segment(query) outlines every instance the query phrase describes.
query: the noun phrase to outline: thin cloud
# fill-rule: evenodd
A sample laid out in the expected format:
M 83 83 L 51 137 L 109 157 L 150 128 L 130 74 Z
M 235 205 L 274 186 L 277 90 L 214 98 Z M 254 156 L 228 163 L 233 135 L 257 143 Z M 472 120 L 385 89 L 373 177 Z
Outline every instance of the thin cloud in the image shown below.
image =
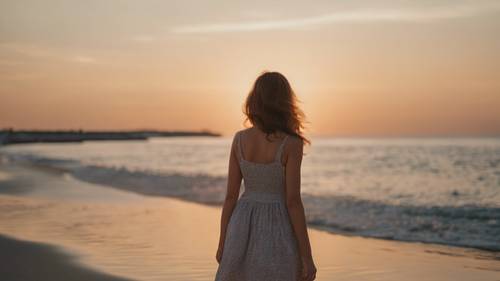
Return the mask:
M 10 43 L 6 42 L 4 43 L 0 43 L 0 50 L 5 50 L 19 54 L 31 57 L 54 57 L 55 55 L 50 51 L 46 49 L 42 48 L 32 45 L 26 45 L 14 43 Z
M 0 43 L 0 53 L 2 50 L 15 53 L 24 56 L 32 58 L 45 59 L 73 62 L 74 63 L 89 64 L 98 62 L 96 58 L 84 55 L 73 55 L 54 50 L 49 48 L 36 46 L 37 45 L 29 45 L 13 43 Z
M 130 39 L 133 41 L 144 43 L 147 43 L 155 41 L 156 39 L 155 37 L 147 35 L 141 35 L 133 37 Z
M 97 62 L 97 60 L 95 58 L 86 56 L 75 56 L 70 59 L 70 61 L 72 61 L 84 64 L 92 64 Z
M 428 22 L 451 19 L 464 18 L 470 17 L 498 10 L 500 9 L 500 3 L 496 2 L 490 2 L 488 3 L 477 3 L 470 5 L 462 5 L 446 6 L 424 9 L 379 9 L 335 12 L 316 16 L 301 18 L 277 20 L 239 22 L 233 22 L 209 24 L 186 25 L 174 27 L 170 31 L 174 33 L 211 33 L 234 32 L 287 29 L 299 28 L 313 26 L 326 25 L 336 23 L 360 23 L 383 22 Z

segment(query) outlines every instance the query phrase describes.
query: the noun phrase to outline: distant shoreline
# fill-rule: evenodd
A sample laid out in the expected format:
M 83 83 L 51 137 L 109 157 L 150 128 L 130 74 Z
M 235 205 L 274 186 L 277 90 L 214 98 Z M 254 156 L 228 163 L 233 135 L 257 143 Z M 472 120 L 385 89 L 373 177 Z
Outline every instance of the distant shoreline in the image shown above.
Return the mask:
M 120 140 L 145 140 L 154 137 L 179 137 L 183 136 L 188 137 L 220 137 L 221 134 L 209 131 L 167 131 L 145 130 L 121 131 L 94 131 L 72 130 L 0 130 L 0 145 L 5 145 L 27 143 L 57 143 L 72 142 L 95 141 Z

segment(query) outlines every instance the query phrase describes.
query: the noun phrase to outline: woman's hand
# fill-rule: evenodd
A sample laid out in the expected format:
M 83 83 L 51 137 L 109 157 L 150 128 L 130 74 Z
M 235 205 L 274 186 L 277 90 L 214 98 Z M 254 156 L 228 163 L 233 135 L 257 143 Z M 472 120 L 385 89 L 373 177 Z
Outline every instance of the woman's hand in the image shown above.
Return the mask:
M 223 251 L 223 247 L 221 246 L 219 246 L 217 250 L 216 257 L 217 262 L 220 263 L 220 262 L 222 258 Z
M 316 268 L 314 262 L 312 258 L 305 258 L 307 259 L 302 259 L 302 270 L 301 281 L 310 281 L 315 280 L 316 276 L 317 269 Z

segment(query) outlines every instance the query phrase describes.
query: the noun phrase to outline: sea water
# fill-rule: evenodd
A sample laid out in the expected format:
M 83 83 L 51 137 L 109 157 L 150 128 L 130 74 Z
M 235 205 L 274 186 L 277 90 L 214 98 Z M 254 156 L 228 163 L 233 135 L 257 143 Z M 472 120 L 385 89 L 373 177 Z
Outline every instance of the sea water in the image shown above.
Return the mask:
M 305 148 L 302 170 L 302 194 L 308 221 L 311 226 L 336 233 L 397 240 L 435 243 L 500 251 L 500 138 L 393 138 L 385 139 L 316 137 L 312 139 L 312 146 Z M 155 196 L 170 196 L 207 204 L 221 204 L 224 198 L 231 137 L 214 138 L 210 137 L 175 137 L 171 138 L 155 138 L 145 141 L 112 141 L 54 144 L 28 144 L 0 147 L 0 155 L 9 161 L 27 162 L 62 169 L 80 180 L 108 185 L 134 192 Z

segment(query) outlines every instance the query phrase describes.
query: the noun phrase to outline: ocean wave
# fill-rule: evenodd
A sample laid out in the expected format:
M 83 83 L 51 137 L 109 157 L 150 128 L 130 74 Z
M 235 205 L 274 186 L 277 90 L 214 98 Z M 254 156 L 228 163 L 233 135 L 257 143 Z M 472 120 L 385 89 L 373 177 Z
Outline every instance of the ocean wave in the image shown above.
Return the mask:
M 332 232 L 393 240 L 443 244 L 464 247 L 469 247 L 493 251 L 500 251 L 500 208 L 470 205 L 462 206 L 426 206 L 396 205 L 380 202 L 359 199 L 346 196 L 335 196 L 321 197 L 304 194 L 303 199 L 308 213 L 307 217 L 310 224 Z
M 421 206 L 392 204 L 385 202 L 365 200 L 349 196 L 317 195 L 304 193 L 303 198 L 308 222 L 311 226 L 335 233 L 394 240 L 433 243 L 476 248 L 493 251 L 500 251 L 500 208 L 495 206 L 490 207 L 473 205 L 455 206 Z M 156 172 L 145 170 L 133 170 L 122 167 L 106 167 L 94 165 L 85 165 L 77 161 L 42 157 L 31 154 L 6 154 L 7 160 L 53 168 L 68 173 L 78 180 L 105 185 L 128 191 L 150 196 L 167 196 L 205 204 L 218 205 L 224 201 L 226 182 L 226 177 L 201 174 L 189 174 Z
M 160 173 L 136 169 L 130 169 L 123 167 L 107 167 L 95 165 L 84 165 L 78 161 L 65 159 L 58 159 L 42 157 L 30 154 L 11 154 L 6 157 L 10 161 L 52 168 L 69 174 L 76 179 L 91 183 L 104 185 L 127 191 L 150 196 L 167 196 L 212 205 L 218 205 L 223 201 L 225 193 L 225 188 L 226 181 L 225 177 L 219 177 L 200 174 Z

